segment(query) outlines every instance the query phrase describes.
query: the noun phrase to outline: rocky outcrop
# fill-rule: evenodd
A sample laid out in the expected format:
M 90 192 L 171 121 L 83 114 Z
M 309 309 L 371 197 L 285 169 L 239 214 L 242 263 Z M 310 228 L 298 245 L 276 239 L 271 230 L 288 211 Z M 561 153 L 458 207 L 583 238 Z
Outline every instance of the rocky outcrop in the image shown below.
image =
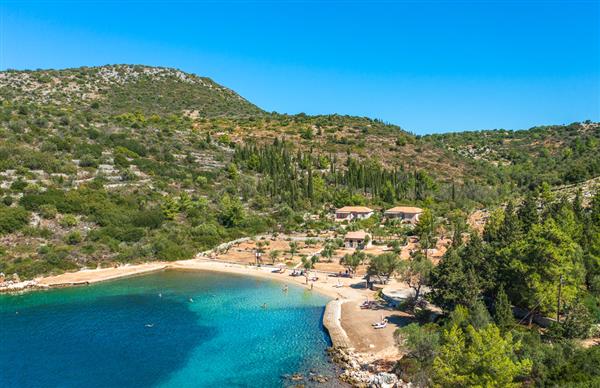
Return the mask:
M 389 388 L 403 386 L 409 386 L 403 384 L 394 373 L 382 373 L 384 372 L 371 376 L 369 384 L 373 388 Z
M 373 365 L 365 361 L 361 356 L 350 349 L 339 347 L 334 347 L 329 350 L 332 360 L 338 364 L 343 369 L 343 373 L 339 376 L 340 380 L 346 382 L 354 387 L 373 388 L 390 388 L 411 387 L 411 383 L 405 383 L 396 376 L 395 374 L 374 370 Z
M 339 377 L 340 380 L 348 383 L 355 387 L 389 388 L 396 387 L 410 387 L 399 379 L 395 374 L 383 372 L 372 363 L 367 362 L 358 354 L 353 351 L 348 336 L 341 324 L 341 307 L 344 301 L 336 299 L 329 302 L 326 307 L 323 318 L 323 324 L 328 331 L 333 344 L 329 351 L 332 360 L 344 370 Z
M 5 292 L 18 292 L 26 290 L 33 289 L 46 288 L 34 280 L 20 281 L 7 280 L 9 281 L 0 282 L 0 293 Z

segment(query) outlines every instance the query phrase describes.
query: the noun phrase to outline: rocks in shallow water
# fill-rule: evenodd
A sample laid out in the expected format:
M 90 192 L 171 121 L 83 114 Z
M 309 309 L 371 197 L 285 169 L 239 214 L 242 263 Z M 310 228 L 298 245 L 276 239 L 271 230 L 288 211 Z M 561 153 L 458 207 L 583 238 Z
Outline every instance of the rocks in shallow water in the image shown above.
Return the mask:
M 329 381 L 329 377 L 318 374 L 313 374 L 315 375 L 311 375 L 309 379 L 310 381 L 320 383 L 324 383 Z
M 301 374 L 295 373 L 297 374 L 294 374 L 289 378 L 293 381 L 299 381 L 303 380 L 303 376 Z
M 297 387 L 304 386 L 304 385 L 298 382 L 303 382 L 306 380 L 316 383 L 325 383 L 329 381 L 329 377 L 319 374 L 315 371 L 311 371 L 307 377 L 299 373 L 295 373 L 291 375 L 286 374 L 281 377 L 285 380 L 288 380 L 297 384 L 293 386 Z

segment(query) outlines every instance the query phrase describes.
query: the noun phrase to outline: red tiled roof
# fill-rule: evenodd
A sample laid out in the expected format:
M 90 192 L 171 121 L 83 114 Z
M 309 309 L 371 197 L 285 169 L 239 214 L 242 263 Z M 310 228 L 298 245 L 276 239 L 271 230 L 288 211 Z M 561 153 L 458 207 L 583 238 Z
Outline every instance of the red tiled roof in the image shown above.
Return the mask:
M 353 212 L 362 213 L 368 213 L 373 211 L 373 210 L 367 207 L 363 206 L 346 206 L 336 210 L 336 213 L 349 213 Z
M 423 209 L 417 207 L 401 206 L 397 206 L 399 207 L 394 207 L 385 211 L 385 213 L 409 213 L 413 214 L 422 213 Z
M 364 240 L 368 234 L 364 231 L 350 231 L 352 232 L 348 232 L 345 236 L 345 239 L 362 240 Z

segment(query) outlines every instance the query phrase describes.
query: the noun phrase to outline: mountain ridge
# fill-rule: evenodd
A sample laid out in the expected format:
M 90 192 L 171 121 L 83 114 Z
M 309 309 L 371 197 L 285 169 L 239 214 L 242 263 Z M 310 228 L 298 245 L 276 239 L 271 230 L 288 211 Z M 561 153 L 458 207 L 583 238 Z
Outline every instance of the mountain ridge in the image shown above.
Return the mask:
M 189 73 L 173 68 L 122 64 L 62 69 L 32 70 L 9 70 L 0 72 L 0 94 L 25 101 L 34 101 L 40 103 L 56 103 L 67 106 L 75 106 L 80 103 L 88 105 L 105 103 L 107 113 L 123 113 L 132 109 L 148 113 L 175 113 L 174 110 L 198 111 L 207 117 L 256 115 L 264 112 L 232 90 L 221 85 L 208 78 Z M 165 107 L 171 108 L 169 112 Z M 169 88 L 163 88 L 168 84 Z
M 8 82 L 12 81 L 10 74 L 31 74 L 33 79 L 42 80 L 41 84 L 49 83 L 47 77 L 52 76 L 73 76 L 79 73 L 98 72 L 105 76 L 110 77 L 118 84 L 137 79 L 140 71 L 146 76 L 159 77 L 172 76 L 184 82 L 197 82 L 210 89 L 214 89 L 232 98 L 237 99 L 242 103 L 246 103 L 253 107 L 252 114 L 267 112 L 255 105 L 232 89 L 216 82 L 211 78 L 191 72 L 187 72 L 175 67 L 138 64 L 127 64 L 111 64 L 88 66 L 72 67 L 56 69 L 52 68 L 44 69 L 10 69 L 0 70 L 0 95 L 4 95 L 9 88 Z M 519 132 L 537 130 L 541 128 L 548 128 L 566 126 L 578 123 L 564 124 L 550 124 L 535 126 L 529 128 L 507 129 L 498 128 L 484 129 L 461 130 L 421 134 L 417 135 L 409 130 L 402 129 L 398 124 L 384 122 L 389 125 L 395 126 L 412 135 L 423 137 L 442 135 L 448 135 L 477 134 L 499 132 Z M 287 116 L 333 116 L 365 118 L 369 116 L 351 115 L 337 113 L 310 115 L 304 113 L 288 114 L 283 113 Z M 83 99 L 94 100 L 94 96 L 84 94 Z M 600 124 L 586 119 L 585 123 Z M 385 122 L 375 118 L 370 118 L 371 120 Z M 119 73 L 123 78 L 118 78 Z

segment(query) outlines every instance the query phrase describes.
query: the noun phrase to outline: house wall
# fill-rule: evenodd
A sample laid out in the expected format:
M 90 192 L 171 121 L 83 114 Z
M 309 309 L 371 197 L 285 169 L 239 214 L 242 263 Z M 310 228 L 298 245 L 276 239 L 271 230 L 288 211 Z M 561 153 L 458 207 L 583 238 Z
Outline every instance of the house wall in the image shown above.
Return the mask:
M 347 248 L 357 248 L 362 245 L 363 245 L 364 248 L 367 248 L 371 246 L 371 240 L 366 244 L 365 245 L 364 240 L 350 239 L 345 239 L 344 242 L 344 246 Z
M 364 240 L 346 239 L 344 242 L 346 248 L 355 248 L 359 246 L 363 241 Z
M 338 213 L 336 212 L 335 216 L 335 220 L 338 221 L 343 221 L 357 219 L 366 219 L 370 217 L 373 213 L 374 212 L 364 213 L 359 213 L 355 212 L 347 213 Z
M 335 220 L 338 221 L 343 221 L 351 219 L 351 214 L 349 213 L 336 213 L 335 216 Z
M 393 213 L 391 214 L 386 214 L 386 217 L 394 219 L 400 219 L 414 223 L 418 222 L 419 217 L 421 213 Z
M 414 223 L 418 222 L 419 214 L 417 213 L 407 213 L 405 219 L 413 223 Z

